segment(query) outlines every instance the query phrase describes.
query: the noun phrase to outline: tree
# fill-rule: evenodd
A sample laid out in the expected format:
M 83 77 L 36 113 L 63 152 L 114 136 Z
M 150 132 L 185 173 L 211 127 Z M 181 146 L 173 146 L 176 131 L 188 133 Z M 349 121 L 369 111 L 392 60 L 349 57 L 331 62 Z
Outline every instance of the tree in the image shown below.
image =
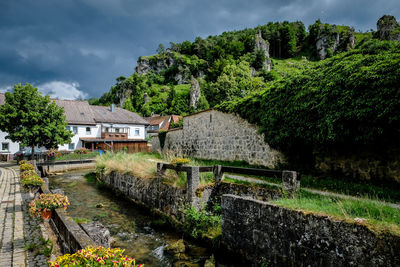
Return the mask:
M 19 84 L 14 86 L 13 93 L 7 92 L 5 95 L 5 104 L 0 107 L 0 130 L 8 133 L 7 138 L 15 142 L 19 142 L 24 146 L 30 146 L 34 152 L 34 146 L 52 148 L 71 142 L 72 132 L 65 129 L 67 125 L 65 120 L 64 109 L 51 102 L 49 96 L 43 96 L 38 90 L 28 83 L 24 85 Z M 32 154 L 33 159 L 34 153 Z

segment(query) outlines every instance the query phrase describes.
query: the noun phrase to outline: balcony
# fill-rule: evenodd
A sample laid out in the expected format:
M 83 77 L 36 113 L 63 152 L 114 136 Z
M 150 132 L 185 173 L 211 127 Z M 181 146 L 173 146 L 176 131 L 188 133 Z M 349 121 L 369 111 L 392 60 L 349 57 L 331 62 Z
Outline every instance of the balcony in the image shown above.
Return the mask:
M 124 140 L 128 139 L 128 133 L 124 133 L 108 132 L 102 132 L 101 137 L 103 139 L 107 139 L 120 140 Z

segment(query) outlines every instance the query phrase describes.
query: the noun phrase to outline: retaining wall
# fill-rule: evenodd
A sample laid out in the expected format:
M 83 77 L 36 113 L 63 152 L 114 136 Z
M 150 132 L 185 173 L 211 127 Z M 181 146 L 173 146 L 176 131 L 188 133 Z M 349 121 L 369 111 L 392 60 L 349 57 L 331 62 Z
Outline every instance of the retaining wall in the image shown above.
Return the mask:
M 229 114 L 214 110 L 203 111 L 183 118 L 183 128 L 175 130 L 171 130 L 167 133 L 163 150 L 171 150 L 178 154 L 197 158 L 223 160 L 227 161 L 240 160 L 248 162 L 254 165 L 260 165 L 272 168 L 276 167 L 279 163 L 284 162 L 284 157 L 280 152 L 271 148 L 264 140 L 264 135 L 259 133 L 259 128 L 236 115 Z M 158 137 L 153 137 L 152 142 L 153 151 L 158 151 L 160 148 Z
M 365 226 L 358 224 L 349 223 L 323 216 L 288 209 L 276 206 L 269 203 L 248 198 L 225 194 L 222 198 L 222 233 L 221 244 L 230 251 L 241 254 L 248 260 L 260 266 L 265 263 L 269 266 L 400 266 L 400 237 L 386 233 L 376 234 Z

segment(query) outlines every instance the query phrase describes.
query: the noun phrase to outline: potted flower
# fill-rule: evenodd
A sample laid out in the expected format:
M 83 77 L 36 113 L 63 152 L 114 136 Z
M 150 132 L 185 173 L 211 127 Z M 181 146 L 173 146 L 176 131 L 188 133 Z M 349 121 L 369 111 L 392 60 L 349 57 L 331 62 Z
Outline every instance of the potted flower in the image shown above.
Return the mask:
M 36 199 L 30 202 L 29 207 L 30 205 L 30 212 L 35 215 L 37 216 L 41 215 L 43 219 L 49 219 L 51 218 L 52 210 L 56 209 L 57 208 L 62 208 L 66 209 L 69 205 L 70 204 L 68 200 L 67 196 L 63 196 L 60 194 L 41 194 L 38 199 Z
M 28 163 L 23 163 L 25 164 L 21 164 L 20 167 L 20 171 L 23 172 L 29 170 L 34 170 L 34 166 L 32 164 Z
M 39 189 L 42 184 L 43 186 L 44 180 L 37 175 L 34 171 L 25 171 L 21 176 L 21 182 L 24 188 L 29 189 L 32 193 L 36 193 Z
M 136 264 L 134 259 L 130 257 L 123 255 L 124 250 L 119 248 L 105 248 L 100 246 L 96 247 L 89 246 L 85 249 L 82 249 L 77 252 L 73 254 L 66 254 L 62 256 L 57 257 L 55 261 L 50 261 L 48 265 L 52 267 L 73 266 L 119 266 L 140 267 L 144 265 L 140 264 Z
M 53 160 L 57 157 L 61 157 L 62 155 L 63 154 L 59 151 L 53 148 L 50 149 L 45 152 L 47 158 L 51 160 Z

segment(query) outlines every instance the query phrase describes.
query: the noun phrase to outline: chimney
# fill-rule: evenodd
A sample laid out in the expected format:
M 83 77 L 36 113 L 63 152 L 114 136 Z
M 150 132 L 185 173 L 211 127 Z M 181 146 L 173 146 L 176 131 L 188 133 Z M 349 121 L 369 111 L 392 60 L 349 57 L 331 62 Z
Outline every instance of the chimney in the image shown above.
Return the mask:
M 111 112 L 114 112 L 115 108 L 115 104 L 111 104 Z

